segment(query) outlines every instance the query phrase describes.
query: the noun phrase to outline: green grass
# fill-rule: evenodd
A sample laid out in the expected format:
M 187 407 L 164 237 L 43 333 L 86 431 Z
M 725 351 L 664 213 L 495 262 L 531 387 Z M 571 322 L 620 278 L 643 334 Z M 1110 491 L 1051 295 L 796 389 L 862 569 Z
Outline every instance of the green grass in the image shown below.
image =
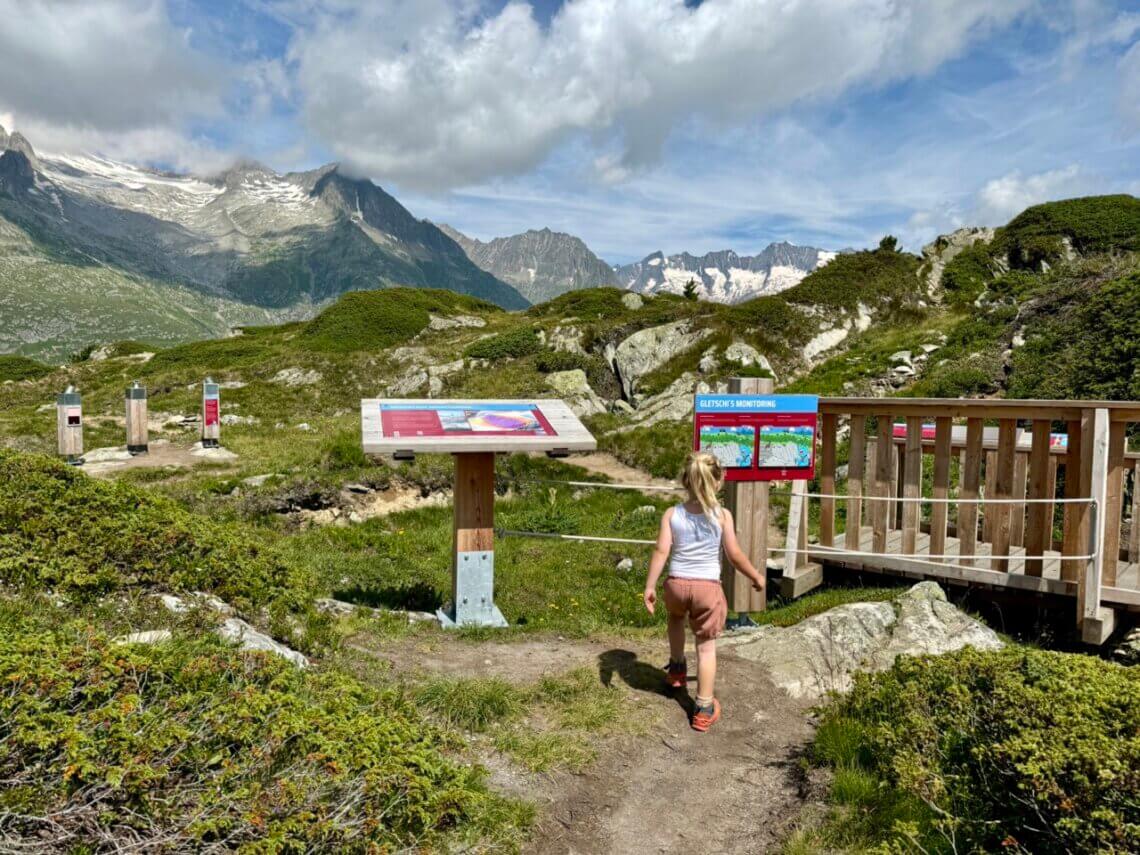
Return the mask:
M 473 678 L 441 677 L 433 678 L 414 689 L 413 694 L 416 703 L 425 707 L 449 725 L 474 732 L 483 732 L 493 725 L 504 723 L 519 717 L 524 709 L 524 694 L 507 681 L 497 677 Z
M 26 357 L 13 355 L 0 355 L 0 383 L 7 381 L 18 381 L 41 378 L 51 373 L 54 369 Z

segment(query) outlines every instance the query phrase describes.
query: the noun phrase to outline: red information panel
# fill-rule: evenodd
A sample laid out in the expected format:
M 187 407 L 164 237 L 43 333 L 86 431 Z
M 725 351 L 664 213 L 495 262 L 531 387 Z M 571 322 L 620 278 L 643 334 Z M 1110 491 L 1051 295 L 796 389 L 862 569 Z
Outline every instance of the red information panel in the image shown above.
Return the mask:
M 808 480 L 814 476 L 815 442 L 818 411 L 818 397 L 805 395 L 697 395 L 695 402 L 693 449 L 713 453 L 721 463 L 728 481 Z
M 553 437 L 558 435 L 537 405 L 522 403 L 501 404 L 487 403 L 476 406 L 455 406 L 442 402 L 438 404 L 398 403 L 380 405 L 383 436 L 392 438 L 413 437 L 450 437 L 467 435 L 490 436 L 524 436 Z
M 210 426 L 219 424 L 219 402 L 218 398 L 204 398 L 204 413 L 205 425 Z

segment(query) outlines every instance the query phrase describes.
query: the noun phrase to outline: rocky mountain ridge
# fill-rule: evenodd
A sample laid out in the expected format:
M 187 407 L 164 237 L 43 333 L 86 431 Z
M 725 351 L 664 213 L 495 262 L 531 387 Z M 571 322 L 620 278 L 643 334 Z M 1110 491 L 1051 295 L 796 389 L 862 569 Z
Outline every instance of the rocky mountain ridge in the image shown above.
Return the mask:
M 532 303 L 539 303 L 569 291 L 584 288 L 619 284 L 614 270 L 594 254 L 580 238 L 546 228 L 528 231 L 507 237 L 498 237 L 486 242 L 471 238 L 445 224 L 439 228 L 459 244 L 477 266 L 513 286 Z

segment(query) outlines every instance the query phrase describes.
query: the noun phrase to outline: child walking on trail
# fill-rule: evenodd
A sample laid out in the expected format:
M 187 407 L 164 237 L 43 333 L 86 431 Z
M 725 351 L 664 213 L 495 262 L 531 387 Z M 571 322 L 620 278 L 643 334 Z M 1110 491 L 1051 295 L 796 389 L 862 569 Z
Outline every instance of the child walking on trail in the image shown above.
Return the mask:
M 765 579 L 751 563 L 737 542 L 732 515 L 718 503 L 717 495 L 723 484 L 722 468 L 713 454 L 691 453 L 685 463 L 681 478 L 689 499 L 669 509 L 663 515 L 644 593 L 644 603 L 650 614 L 654 613 L 657 602 L 656 585 L 669 559 L 669 572 L 663 587 L 664 600 L 668 615 L 669 663 L 666 670 L 667 681 L 673 689 L 686 687 L 687 667 L 684 655 L 686 618 L 695 637 L 698 662 L 696 709 L 691 722 L 693 730 L 705 732 L 721 717 L 720 704 L 714 696 L 716 669 L 716 638 L 723 631 L 727 615 L 727 603 L 721 584 L 721 551 L 740 572 L 750 578 L 756 591 L 765 589 Z

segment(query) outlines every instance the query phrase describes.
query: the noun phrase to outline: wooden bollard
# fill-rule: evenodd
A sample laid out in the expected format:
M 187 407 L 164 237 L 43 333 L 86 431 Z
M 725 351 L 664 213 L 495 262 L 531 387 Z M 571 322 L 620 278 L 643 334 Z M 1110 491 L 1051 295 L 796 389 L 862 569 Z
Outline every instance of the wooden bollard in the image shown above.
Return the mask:
M 78 465 L 82 463 L 83 445 L 83 433 L 81 396 L 71 385 L 57 397 L 57 429 L 58 449 L 60 456 L 64 457 L 69 464 Z
M 148 412 L 147 391 L 145 387 L 140 385 L 138 381 L 134 381 L 131 386 L 126 389 L 125 398 L 127 449 L 131 454 L 142 454 L 147 453 L 149 436 L 148 431 Z
M 208 376 L 203 384 L 202 407 L 202 422 L 201 439 L 203 448 L 217 448 L 220 444 L 220 387 Z

